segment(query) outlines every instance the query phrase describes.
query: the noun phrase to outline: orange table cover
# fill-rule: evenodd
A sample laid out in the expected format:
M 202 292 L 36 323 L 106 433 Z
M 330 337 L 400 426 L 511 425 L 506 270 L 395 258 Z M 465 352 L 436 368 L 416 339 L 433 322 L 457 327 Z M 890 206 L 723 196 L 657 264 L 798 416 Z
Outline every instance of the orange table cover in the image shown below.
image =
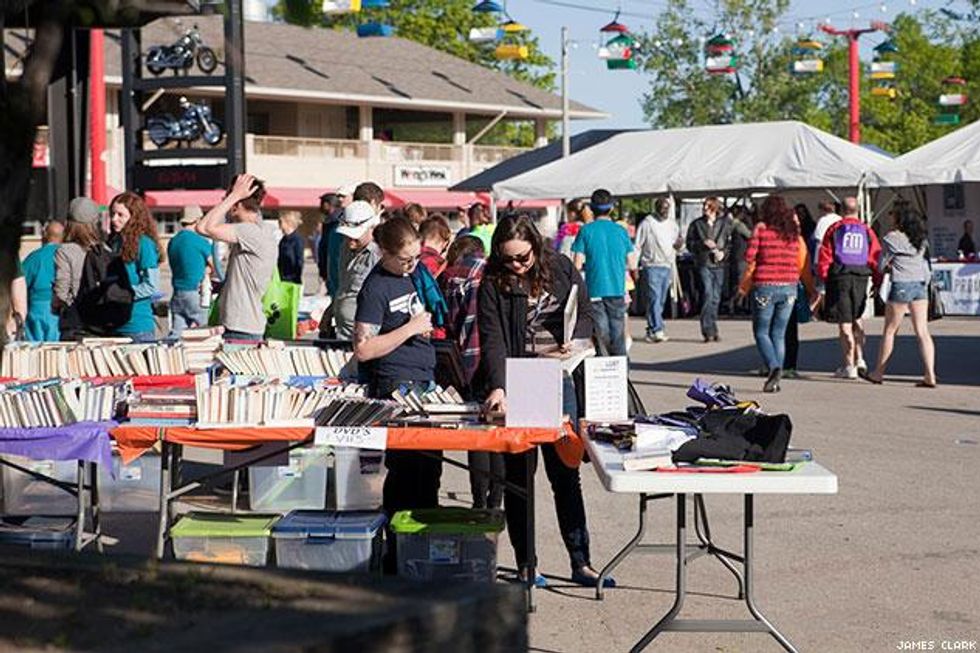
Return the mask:
M 573 467 L 581 461 L 584 445 L 568 423 L 561 430 L 549 428 L 514 428 L 498 427 L 487 429 L 456 429 L 421 427 L 388 427 L 388 449 L 480 451 L 504 453 L 520 453 L 542 444 L 554 443 L 566 465 Z M 248 427 L 234 428 L 198 429 L 191 427 L 158 427 L 150 425 L 129 426 L 121 425 L 111 432 L 125 464 L 136 459 L 161 439 L 178 444 L 227 450 L 243 450 L 267 442 L 293 442 L 312 439 L 314 432 L 311 428 Z

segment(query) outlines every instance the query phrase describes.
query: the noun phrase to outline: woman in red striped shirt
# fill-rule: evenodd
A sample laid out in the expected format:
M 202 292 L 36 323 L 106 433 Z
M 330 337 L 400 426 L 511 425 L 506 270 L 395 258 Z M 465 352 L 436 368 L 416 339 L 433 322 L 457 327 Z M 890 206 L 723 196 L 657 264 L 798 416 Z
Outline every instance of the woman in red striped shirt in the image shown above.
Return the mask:
M 792 317 L 797 296 L 797 285 L 808 268 L 805 243 L 801 240 L 800 227 L 793 210 L 787 204 L 782 196 L 772 195 L 763 202 L 760 215 L 761 221 L 755 228 L 749 242 L 746 256 L 753 289 L 751 302 L 754 337 L 765 366 L 769 373 L 763 388 L 763 392 L 779 392 L 785 352 L 785 335 L 788 322 Z M 813 295 L 812 277 L 808 287 Z

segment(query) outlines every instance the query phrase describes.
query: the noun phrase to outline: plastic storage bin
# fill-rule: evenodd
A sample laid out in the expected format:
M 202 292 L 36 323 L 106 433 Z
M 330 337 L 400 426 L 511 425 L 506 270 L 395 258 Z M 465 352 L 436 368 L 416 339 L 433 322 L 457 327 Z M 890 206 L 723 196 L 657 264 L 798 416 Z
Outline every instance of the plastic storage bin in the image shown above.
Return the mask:
M 49 483 L 38 480 L 29 475 L 5 465 L 0 468 L 3 481 L 3 511 L 5 515 L 24 516 L 38 515 L 55 516 L 73 516 L 77 514 L 78 503 L 75 496 Z M 18 456 L 8 455 L 3 458 L 20 466 L 60 481 L 72 483 L 77 481 L 78 465 L 77 461 L 39 461 Z
M 384 480 L 386 475 L 384 464 L 384 452 L 346 447 L 335 447 L 333 450 L 334 456 L 333 491 L 331 495 L 333 499 L 331 507 L 338 511 L 365 511 L 376 510 L 382 505 Z
M 302 448 L 289 452 L 289 464 L 285 466 L 250 466 L 249 471 L 249 505 L 251 510 L 263 512 L 274 512 L 285 513 L 291 510 L 304 509 L 323 510 L 326 506 L 328 458 L 326 448 Z
M 496 561 L 497 537 L 504 527 L 503 513 L 495 510 L 475 510 L 459 508 L 437 508 L 397 512 L 392 518 L 391 529 L 396 534 L 398 571 L 400 576 L 422 580 L 461 580 L 492 583 L 496 577 Z
M 383 514 L 375 512 L 351 512 L 347 513 L 308 511 L 292 511 L 274 526 L 272 533 L 275 544 L 277 567 L 285 568 L 364 573 L 379 569 L 381 549 L 381 530 L 387 520 Z
M 157 512 L 159 508 L 160 481 L 161 469 L 160 454 L 152 452 L 147 452 L 137 459 L 128 464 L 123 464 L 120 456 L 114 453 L 112 462 L 113 472 L 112 476 L 100 466 L 99 475 L 100 508 L 107 512 Z
M 267 560 L 271 528 L 279 517 L 268 515 L 236 515 L 192 512 L 184 516 L 171 528 L 170 535 L 172 539 L 175 557 L 180 560 L 213 563 L 264 566 Z
M 75 521 L 71 518 L 59 517 L 30 517 L 0 520 L 0 545 L 7 545 L 27 547 L 33 550 L 68 550 L 73 548 L 75 535 L 74 530 Z

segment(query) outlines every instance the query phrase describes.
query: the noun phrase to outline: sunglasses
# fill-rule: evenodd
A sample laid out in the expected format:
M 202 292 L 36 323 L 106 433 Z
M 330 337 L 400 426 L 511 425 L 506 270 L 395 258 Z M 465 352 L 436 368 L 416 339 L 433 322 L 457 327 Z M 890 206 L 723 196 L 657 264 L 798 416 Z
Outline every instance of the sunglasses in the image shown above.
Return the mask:
M 503 255 L 502 260 L 505 265 L 516 264 L 514 263 L 523 265 L 529 263 L 529 262 L 533 256 L 533 249 L 529 249 L 523 254 L 509 256 Z
M 405 257 L 395 257 L 395 260 L 400 264 L 404 266 L 412 265 L 413 264 L 420 260 L 420 254 L 415 256 Z

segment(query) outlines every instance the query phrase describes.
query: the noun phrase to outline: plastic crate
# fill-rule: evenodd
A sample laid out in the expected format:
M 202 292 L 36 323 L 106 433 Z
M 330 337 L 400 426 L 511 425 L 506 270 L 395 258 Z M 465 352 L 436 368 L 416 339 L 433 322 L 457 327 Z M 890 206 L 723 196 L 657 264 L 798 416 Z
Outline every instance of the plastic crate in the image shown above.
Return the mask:
M 398 571 L 399 576 L 426 581 L 468 581 L 492 583 L 496 577 L 497 537 L 504 527 L 503 513 L 496 510 L 475 510 L 459 508 L 437 508 L 397 512 L 392 518 L 391 529 L 396 534 Z
M 100 466 L 99 473 L 99 494 L 100 510 L 107 512 L 155 512 L 159 511 L 160 495 L 161 461 L 159 453 L 148 452 L 128 464 L 123 464 L 121 457 L 117 454 L 113 455 L 111 475 Z
M 379 451 L 345 447 L 335 447 L 333 451 L 334 455 L 334 463 L 332 481 L 333 490 L 330 494 L 332 501 L 330 507 L 338 511 L 367 511 L 376 510 L 381 507 L 383 498 L 383 487 L 387 471 L 384 465 L 384 451 Z
M 279 517 L 267 515 L 236 515 L 192 512 L 182 517 L 170 530 L 175 557 L 179 560 L 198 562 L 255 566 L 265 566 L 268 557 L 269 539 L 272 527 Z
M 344 512 L 293 511 L 278 522 L 273 529 L 272 536 L 275 542 L 277 567 L 328 571 L 365 573 L 379 569 L 381 549 L 381 530 L 387 520 L 383 514 L 375 512 Z
M 22 516 L 40 515 L 51 516 L 77 516 L 78 504 L 75 496 L 49 483 L 34 478 L 4 464 L 0 469 L 3 480 L 3 511 L 5 515 Z M 17 456 L 9 455 L 2 458 L 25 468 L 63 482 L 72 483 L 77 482 L 78 466 L 77 461 L 40 461 Z
M 326 448 L 301 448 L 289 452 L 289 464 L 285 466 L 250 466 L 249 471 L 249 506 L 252 511 L 285 513 L 291 510 L 306 509 L 323 510 L 326 506 L 328 458 Z
M 16 518 L 0 520 L 0 545 L 6 545 L 24 547 L 34 550 L 69 550 L 73 548 L 75 536 L 74 528 L 75 522 L 72 518 L 58 517 L 30 517 L 20 519 Z

